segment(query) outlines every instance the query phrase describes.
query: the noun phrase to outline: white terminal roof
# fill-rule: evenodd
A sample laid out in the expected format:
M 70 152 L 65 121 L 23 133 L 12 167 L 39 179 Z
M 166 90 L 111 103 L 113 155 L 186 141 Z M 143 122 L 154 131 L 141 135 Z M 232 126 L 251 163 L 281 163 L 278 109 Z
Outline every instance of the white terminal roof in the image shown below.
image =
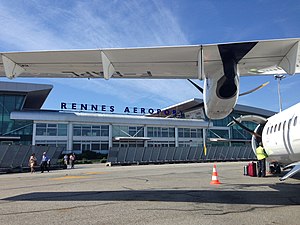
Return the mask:
M 41 110 L 39 111 L 17 111 L 11 113 L 11 119 L 22 120 L 32 120 L 36 122 L 67 122 L 97 124 L 95 123 L 106 124 L 133 125 L 146 125 L 165 126 L 186 127 L 203 128 L 209 126 L 207 125 L 213 126 L 206 121 L 197 119 L 190 119 L 168 118 L 157 118 L 142 116 L 123 115 L 109 114 L 94 113 L 74 112 L 64 112 L 45 110 Z

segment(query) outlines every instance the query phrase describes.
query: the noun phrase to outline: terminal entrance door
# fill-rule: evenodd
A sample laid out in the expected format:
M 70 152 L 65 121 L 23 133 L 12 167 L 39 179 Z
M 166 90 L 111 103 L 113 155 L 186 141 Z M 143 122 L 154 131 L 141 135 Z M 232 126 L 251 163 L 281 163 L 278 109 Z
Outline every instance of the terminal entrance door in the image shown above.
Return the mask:
M 82 152 L 85 151 L 91 151 L 91 143 L 84 143 L 84 141 L 81 145 L 81 148 Z

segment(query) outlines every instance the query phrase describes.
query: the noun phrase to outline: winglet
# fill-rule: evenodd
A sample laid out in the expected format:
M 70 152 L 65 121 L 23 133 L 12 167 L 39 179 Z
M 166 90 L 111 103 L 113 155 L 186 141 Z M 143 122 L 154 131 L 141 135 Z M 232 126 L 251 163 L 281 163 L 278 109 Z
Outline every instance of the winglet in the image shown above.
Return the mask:
M 18 76 L 24 72 L 25 72 L 25 69 L 20 66 L 16 63 L 7 57 L 3 55 L 2 54 L 2 59 L 5 72 L 7 78 L 12 79 Z
M 104 78 L 107 80 L 111 78 L 111 77 L 115 72 L 115 68 L 114 68 L 112 63 L 111 62 L 108 58 L 103 51 L 101 51 L 101 55 L 103 68 Z
M 297 66 L 297 62 L 299 62 L 300 60 L 300 50 L 299 52 L 300 45 L 298 40 L 297 43 L 291 48 L 287 54 L 282 60 L 279 64 L 279 68 L 280 66 L 287 74 L 294 75 L 296 71 Z

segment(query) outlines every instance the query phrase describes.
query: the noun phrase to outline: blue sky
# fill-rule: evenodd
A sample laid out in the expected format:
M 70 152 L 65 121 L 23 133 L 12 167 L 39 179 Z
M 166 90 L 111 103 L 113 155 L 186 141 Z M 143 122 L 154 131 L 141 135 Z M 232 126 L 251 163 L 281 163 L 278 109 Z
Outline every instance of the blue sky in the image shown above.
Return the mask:
M 300 37 L 300 1 L 269 0 L 235 1 L 209 0 L 205 1 L 197 0 L 127 0 L 85 0 L 77 1 L 51 0 L 16 0 L 12 1 L 0 0 L 0 52 L 13 51 L 47 50 L 137 47 L 206 44 L 215 43 Z M 144 108 L 163 108 L 193 98 L 202 98 L 201 94 L 187 80 L 126 80 L 112 79 L 108 81 L 101 79 L 31 79 L 17 78 L 12 82 L 29 82 L 51 84 L 55 86 L 43 107 L 45 109 L 60 109 L 60 102 L 69 102 L 113 105 L 122 111 L 125 106 Z M 271 82 L 267 87 L 255 93 L 239 98 L 238 103 L 278 111 L 279 107 L 277 91 L 277 82 L 272 75 L 261 77 L 241 77 L 241 92 L 251 89 L 269 80 Z M 281 81 L 281 91 L 284 109 L 300 101 L 300 76 L 288 77 Z M 10 81 L 5 78 L 0 78 L 1 81 Z

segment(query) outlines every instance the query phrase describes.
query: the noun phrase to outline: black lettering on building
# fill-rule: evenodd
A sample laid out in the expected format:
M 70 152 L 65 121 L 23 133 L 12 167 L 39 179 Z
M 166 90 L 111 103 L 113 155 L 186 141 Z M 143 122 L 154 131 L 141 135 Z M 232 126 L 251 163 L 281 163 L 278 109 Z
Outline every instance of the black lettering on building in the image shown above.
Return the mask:
M 92 103 L 91 107 L 91 110 L 94 111 L 98 111 L 98 105 L 94 105 Z
M 61 109 L 67 109 L 66 104 L 66 103 L 61 102 Z
M 154 112 L 153 108 L 149 108 L 148 111 L 148 113 L 153 114 Z
M 110 106 L 110 112 L 114 112 L 114 106 Z
M 81 110 L 87 110 L 87 104 L 81 104 Z
M 76 110 L 77 108 L 77 104 L 76 103 L 72 103 L 72 110 Z

